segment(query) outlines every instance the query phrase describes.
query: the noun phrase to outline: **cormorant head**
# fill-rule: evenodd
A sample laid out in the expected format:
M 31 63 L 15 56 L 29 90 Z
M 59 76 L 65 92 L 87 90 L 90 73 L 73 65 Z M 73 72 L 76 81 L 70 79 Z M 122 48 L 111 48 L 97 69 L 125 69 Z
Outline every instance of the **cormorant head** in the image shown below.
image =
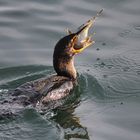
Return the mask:
M 88 33 L 90 28 L 93 24 L 95 20 L 96 17 L 93 17 L 93 18 L 89 20 L 84 24 L 77 29 L 79 30 L 73 33 L 69 30 L 67 31 L 69 35 L 66 36 L 59 40 L 55 47 L 53 57 L 53 62 L 54 68 L 57 74 L 61 76 L 65 76 L 70 78 L 72 79 L 76 79 L 77 74 L 74 65 L 74 57 L 75 55 L 80 53 L 85 49 L 95 42 L 90 38 L 93 36 L 89 36 Z M 103 11 L 101 10 L 98 14 L 97 12 L 97 16 Z

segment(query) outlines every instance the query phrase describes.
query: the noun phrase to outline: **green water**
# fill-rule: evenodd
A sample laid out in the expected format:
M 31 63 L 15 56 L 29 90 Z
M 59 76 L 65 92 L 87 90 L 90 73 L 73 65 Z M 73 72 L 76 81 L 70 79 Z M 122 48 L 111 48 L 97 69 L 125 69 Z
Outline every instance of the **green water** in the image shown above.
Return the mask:
M 4 95 L 5 97 L 7 91 L 17 87 L 23 83 L 55 73 L 52 66 L 52 61 L 53 49 L 57 41 L 62 37 L 66 35 L 65 30 L 67 28 L 74 30 L 80 25 L 96 14 L 96 12 L 103 8 L 104 10 L 102 16 L 96 20 L 95 26 L 90 32 L 97 32 L 94 36 L 96 43 L 81 54 L 76 56 L 75 63 L 79 75 L 78 79 L 79 83 L 78 89 L 74 91 L 77 96 L 77 102 L 65 110 L 58 110 L 45 115 L 41 115 L 32 109 L 25 109 L 16 119 L 0 120 L 0 140 L 79 140 L 83 139 L 88 140 L 140 140 L 140 0 L 77 0 L 75 1 L 63 0 L 1 0 L 0 2 L 0 101 Z

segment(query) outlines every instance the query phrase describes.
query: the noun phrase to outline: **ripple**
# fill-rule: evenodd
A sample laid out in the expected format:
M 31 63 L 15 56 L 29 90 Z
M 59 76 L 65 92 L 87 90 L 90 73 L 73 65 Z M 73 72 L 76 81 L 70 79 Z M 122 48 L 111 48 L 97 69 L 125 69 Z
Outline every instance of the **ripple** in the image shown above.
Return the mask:
M 139 85 L 140 81 L 139 73 L 140 69 L 140 56 L 139 58 L 140 51 L 138 50 L 131 50 L 124 52 L 117 55 L 109 59 L 101 60 L 97 61 L 98 64 L 95 64 L 94 67 L 88 66 L 86 66 L 86 69 L 88 69 L 88 75 L 86 75 L 82 73 L 80 86 L 81 84 L 83 88 L 83 93 L 86 93 L 85 97 L 92 99 L 96 101 L 104 101 L 109 102 L 121 100 L 127 97 L 135 96 L 140 95 L 140 89 Z M 83 84 L 82 82 L 83 78 L 84 80 Z
M 17 87 L 21 84 L 53 73 L 52 67 L 46 66 L 29 66 L 28 64 L 46 64 L 51 65 L 51 59 L 52 50 L 51 46 L 55 45 L 55 43 L 64 33 L 64 29 L 68 27 L 74 29 L 80 25 L 92 16 L 94 16 L 99 9 L 104 9 L 103 15 L 97 21 L 95 30 L 99 34 L 95 36 L 96 40 L 95 48 L 91 48 L 82 54 L 77 64 L 82 64 L 79 75 L 79 83 L 77 91 L 73 92 L 79 94 L 80 102 L 76 110 L 80 109 L 78 114 L 74 110 L 68 110 L 71 114 L 63 112 L 58 114 L 56 123 L 51 120 L 42 120 L 41 117 L 32 111 L 26 110 L 24 115 L 21 115 L 23 118 L 5 122 L 4 123 L 0 122 L 0 139 L 49 139 L 53 140 L 58 139 L 64 139 L 65 131 L 66 133 L 67 139 L 77 139 L 82 137 L 86 139 L 104 139 L 107 140 L 118 139 L 116 131 L 120 133 L 119 139 L 139 139 L 139 101 L 140 90 L 139 86 L 140 80 L 140 51 L 139 47 L 140 31 L 139 33 L 140 27 L 139 9 L 140 1 L 136 0 L 131 1 L 125 0 L 105 0 L 77 0 L 76 1 L 62 0 L 0 0 L 0 67 L 0 95 L 7 93 L 8 89 Z M 124 100 L 128 97 L 132 97 L 128 101 Z M 96 48 L 101 49 L 96 52 Z M 114 102 L 119 100 L 119 104 Z M 61 123 L 62 128 L 58 127 Z M 61 134 L 62 138 L 58 138 Z M 112 105 L 108 103 L 113 102 Z
M 116 56 L 111 59 L 111 62 L 114 67 L 120 67 L 120 69 L 122 69 L 124 71 L 130 70 L 135 72 L 135 71 L 139 69 L 140 63 L 140 56 L 139 58 L 140 51 L 138 50 L 129 50 L 131 51 L 127 51 L 120 54 Z
M 140 81 L 140 78 L 137 77 L 137 75 L 134 75 L 130 73 L 129 75 L 127 74 L 125 75 L 124 73 L 123 75 L 121 74 L 115 75 L 110 77 L 108 81 L 108 84 L 113 91 L 118 94 L 122 94 L 123 97 L 123 95 L 125 96 L 126 94 L 131 95 L 135 95 L 140 93 L 140 89 L 139 85 Z
M 102 74 L 102 78 L 101 75 L 99 78 L 101 79 L 98 79 L 99 83 L 101 82 L 101 84 L 105 91 L 105 96 L 109 97 L 107 98 L 112 98 L 116 99 L 123 98 L 130 96 L 135 96 L 139 95 L 140 91 L 139 82 L 140 84 L 139 70 L 140 72 L 140 56 L 139 58 L 140 51 L 138 50 L 130 50 L 119 54 L 109 59 L 104 60 L 104 62 L 98 62 L 98 66 L 97 64 L 95 69 L 100 70 L 100 74 Z
M 58 139 L 62 139 L 63 135 L 63 131 L 57 124 L 52 122 L 52 123 L 48 121 L 43 119 L 33 110 L 28 109 L 26 110 L 25 110 L 23 114 L 19 117 L 14 120 L 4 120 L 2 123 L 0 120 L 0 139 L 5 139 L 9 140 L 12 139 L 16 140 L 21 139 L 29 139 L 27 140 L 36 139 L 44 139 L 45 136 L 45 139 L 54 139 L 52 140 Z M 48 134 L 49 132 L 49 136 Z
M 97 82 L 97 79 L 93 76 L 86 73 L 81 73 L 79 79 L 80 92 L 84 93 L 83 94 L 83 100 L 86 100 L 91 99 L 95 101 L 99 101 L 103 100 L 105 95 L 104 94 L 104 90 L 102 86 L 100 84 L 98 80 Z
M 20 85 L 28 81 L 31 81 L 42 77 L 46 75 L 47 74 L 51 74 L 52 72 L 52 67 L 41 66 L 37 66 L 31 65 L 29 66 L 21 66 L 5 68 L 1 68 L 0 71 L 0 88 L 4 89 L 15 88 Z
M 29 16 L 30 16 L 28 12 L 27 14 L 27 11 L 19 9 L 5 9 L 1 10 L 0 16 L 1 15 L 5 17 L 9 17 L 12 18 L 10 17 L 15 18 L 25 18 Z
M 92 17 L 94 13 L 98 12 L 97 11 L 92 9 L 90 10 L 91 9 L 87 9 L 83 7 L 79 7 L 79 8 L 76 6 L 70 6 L 68 7 L 67 5 L 67 10 L 74 13 L 78 13 L 82 15 L 87 15 Z
M 122 37 L 128 37 L 126 36 L 130 35 L 131 31 L 129 30 L 123 30 L 120 34 L 119 32 L 119 36 Z
M 125 38 L 130 38 L 139 39 L 140 38 L 139 27 L 140 26 L 134 26 L 134 27 L 130 29 L 126 29 L 119 33 L 119 36 Z

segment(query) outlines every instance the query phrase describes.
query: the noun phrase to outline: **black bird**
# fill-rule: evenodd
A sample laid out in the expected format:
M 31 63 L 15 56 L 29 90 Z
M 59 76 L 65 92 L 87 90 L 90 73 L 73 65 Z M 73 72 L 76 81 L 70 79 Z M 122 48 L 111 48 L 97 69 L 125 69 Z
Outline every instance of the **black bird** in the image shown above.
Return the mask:
M 80 53 L 85 49 L 95 42 L 91 39 L 92 37 L 93 36 L 88 36 L 88 33 L 90 28 L 93 24 L 95 20 L 95 16 L 93 18 L 89 20 L 84 24 L 77 29 L 79 30 L 73 33 L 69 30 L 67 30 L 68 34 L 68 35 L 59 40 L 55 47 L 53 57 L 53 66 L 57 74 L 52 76 L 39 79 L 34 81 L 28 82 L 20 86 L 13 91 L 9 93 L 9 99 L 2 101 L 0 104 L 1 111 L 0 112 L 4 111 L 7 106 L 14 109 L 20 106 L 24 107 L 28 105 L 31 105 L 35 107 L 40 109 L 46 107 L 51 109 L 56 107 L 59 106 L 56 101 L 63 99 L 70 94 L 76 84 L 77 74 L 77 72 L 74 66 L 74 56 L 79 53 Z M 103 11 L 100 11 L 97 15 L 101 13 Z M 54 103 L 55 101 L 55 104 L 51 104 Z

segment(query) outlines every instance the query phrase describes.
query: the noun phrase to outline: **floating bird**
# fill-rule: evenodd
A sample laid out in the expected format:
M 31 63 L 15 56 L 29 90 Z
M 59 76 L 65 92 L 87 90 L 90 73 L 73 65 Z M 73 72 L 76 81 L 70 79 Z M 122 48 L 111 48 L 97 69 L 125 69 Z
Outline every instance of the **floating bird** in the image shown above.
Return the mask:
M 51 76 L 39 79 L 34 81 L 28 82 L 20 86 L 11 92 L 10 92 L 9 96 L 10 98 L 0 103 L 1 104 L 0 106 L 4 105 L 8 105 L 8 107 L 10 103 L 10 107 L 14 106 L 15 109 L 18 106 L 22 106 L 24 107 L 30 105 L 34 106 L 36 108 L 43 108 L 41 107 L 53 108 L 51 109 L 58 107 L 57 101 L 63 99 L 69 95 L 76 85 L 77 83 L 77 72 L 74 65 L 74 56 L 80 53 L 87 48 L 93 44 L 94 44 L 94 40 L 93 40 L 91 35 L 89 35 L 89 30 L 93 25 L 95 21 L 96 17 L 97 17 L 101 14 L 103 10 L 102 10 L 96 14 L 98 15 L 94 17 L 89 20 L 84 24 L 80 26 L 76 32 L 73 32 L 68 29 L 67 30 L 68 35 L 60 39 L 57 43 L 54 49 L 53 58 L 53 66 L 56 73 L 55 75 L 51 75 Z

